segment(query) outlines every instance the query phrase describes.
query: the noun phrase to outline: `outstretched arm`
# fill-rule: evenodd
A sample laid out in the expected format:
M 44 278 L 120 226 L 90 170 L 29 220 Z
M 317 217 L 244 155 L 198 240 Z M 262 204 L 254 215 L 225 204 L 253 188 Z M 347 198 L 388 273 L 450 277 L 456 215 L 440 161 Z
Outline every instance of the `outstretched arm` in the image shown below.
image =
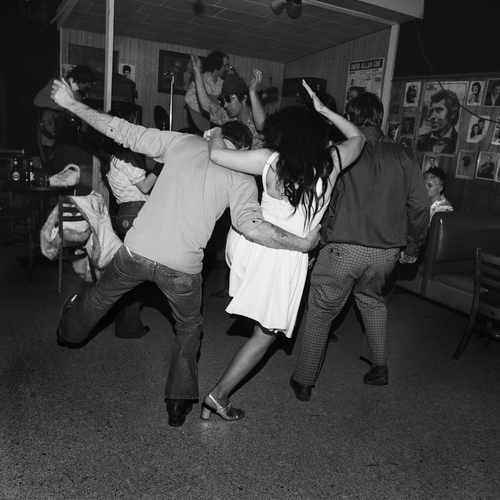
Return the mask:
M 106 135 L 107 128 L 113 119 L 111 115 L 105 114 L 91 108 L 75 99 L 72 89 L 66 83 L 56 79 L 52 86 L 51 97 L 58 105 L 76 115 L 98 131 Z
M 271 154 L 271 151 L 267 149 L 250 150 L 244 151 L 232 149 L 228 149 L 224 141 L 221 128 L 217 127 L 210 130 L 209 139 L 209 150 L 210 158 L 213 162 L 231 170 L 237 171 L 253 175 L 261 175 L 267 160 Z
M 343 133 L 347 140 L 341 144 L 337 146 L 339 151 L 342 163 L 342 168 L 345 168 L 358 158 L 362 150 L 366 140 L 364 135 L 360 129 L 340 115 L 334 112 L 324 105 L 304 80 L 302 80 L 303 85 L 311 97 L 316 111 L 325 117 Z M 333 162 L 337 165 L 336 155 L 333 155 Z
M 267 116 L 259 96 L 257 92 L 260 84 L 262 80 L 262 74 L 260 70 L 254 69 L 253 72 L 253 77 L 250 83 L 249 88 L 249 92 L 253 119 L 255 126 L 258 131 L 262 131 L 264 127 L 264 123 Z

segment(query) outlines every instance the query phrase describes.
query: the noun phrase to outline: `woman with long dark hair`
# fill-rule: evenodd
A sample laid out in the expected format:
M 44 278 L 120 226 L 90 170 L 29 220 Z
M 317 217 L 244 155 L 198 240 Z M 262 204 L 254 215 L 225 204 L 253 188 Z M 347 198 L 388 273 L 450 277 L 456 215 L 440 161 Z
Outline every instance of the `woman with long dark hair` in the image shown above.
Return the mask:
M 264 219 L 297 235 L 304 236 L 317 226 L 328 206 L 333 187 L 339 173 L 359 156 L 366 139 L 358 128 L 325 106 L 321 102 L 304 82 L 305 86 L 313 100 L 316 112 L 302 107 L 288 107 L 268 117 L 264 127 L 265 147 L 259 150 L 241 151 L 226 149 L 219 129 L 213 129 L 209 142 L 210 156 L 213 161 L 227 168 L 255 175 L 261 175 L 264 189 L 261 202 Z M 236 354 L 220 380 L 203 402 L 202 418 L 208 419 L 213 411 L 226 420 L 237 420 L 244 417 L 244 411 L 230 406 L 229 395 L 235 387 L 259 362 L 280 331 L 290 338 L 294 328 L 307 274 L 308 262 L 307 254 L 285 250 L 277 250 L 254 244 L 232 229 L 226 243 L 226 256 L 231 269 L 229 293 L 233 298 L 226 311 L 250 318 L 256 322 L 253 335 Z M 323 115 L 342 132 L 347 140 L 337 147 L 330 143 Z

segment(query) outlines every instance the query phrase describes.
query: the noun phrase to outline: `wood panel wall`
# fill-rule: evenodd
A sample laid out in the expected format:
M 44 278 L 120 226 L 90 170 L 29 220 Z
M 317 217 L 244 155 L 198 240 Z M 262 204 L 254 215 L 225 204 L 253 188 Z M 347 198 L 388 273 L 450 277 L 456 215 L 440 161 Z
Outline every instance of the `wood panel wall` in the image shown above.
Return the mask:
M 348 66 L 350 62 L 373 59 L 382 57 L 386 59 L 389 46 L 391 30 L 389 28 L 382 31 L 348 42 L 289 63 L 285 67 L 284 78 L 305 77 L 313 77 L 326 79 L 327 83 L 326 92 L 335 98 L 338 111 L 342 111 L 346 101 L 348 87 L 347 82 Z
M 157 92 L 159 50 L 165 50 L 190 54 L 194 53 L 200 56 L 206 56 L 210 52 L 177 45 L 157 43 L 128 37 L 115 37 L 113 49 L 119 53 L 118 63 L 127 63 L 135 66 L 135 77 L 139 98 L 136 104 L 142 106 L 142 124 L 147 127 L 154 127 L 153 110 L 156 105 L 161 105 L 168 111 L 170 107 L 170 94 Z M 264 59 L 246 58 L 229 54 L 230 62 L 237 70 L 247 83 L 251 81 L 253 68 L 260 69 L 263 74 L 263 81 L 260 88 L 264 89 L 269 86 L 269 79 L 272 78 L 272 84 L 281 90 L 284 70 L 284 64 L 268 61 Z M 68 63 L 68 43 L 99 48 L 105 48 L 105 35 L 69 29 L 61 29 L 61 64 Z M 174 95 L 172 105 L 172 130 L 178 130 L 188 126 L 183 95 Z
M 457 178 L 456 174 L 461 150 L 479 152 L 487 152 L 500 153 L 500 147 L 491 143 L 495 128 L 495 122 L 500 116 L 500 107 L 472 106 L 465 105 L 462 111 L 460 121 L 457 126 L 459 142 L 456 155 L 451 156 L 439 155 L 439 165 L 445 172 L 447 176 L 447 185 L 445 195 L 456 211 L 472 211 L 477 212 L 500 211 L 500 182 L 473 177 L 473 179 Z M 407 82 L 422 82 L 421 93 L 425 82 L 448 81 L 464 81 L 469 82 L 499 79 L 499 75 L 488 75 L 449 76 L 441 76 L 423 79 L 415 78 L 393 81 L 389 110 L 388 121 L 402 124 L 404 111 L 403 102 Z M 470 112 L 480 116 L 491 116 L 487 134 L 481 142 L 476 144 L 466 142 L 469 123 L 471 116 Z M 432 153 L 416 152 L 415 144 L 418 133 L 419 117 L 417 113 L 415 124 L 415 129 L 412 139 L 412 148 L 421 167 L 425 155 L 438 156 Z M 399 142 L 401 138 L 402 127 L 400 127 L 395 140 Z M 477 168 L 477 164 L 471 164 L 470 169 Z M 417 109 L 420 110 L 420 103 Z

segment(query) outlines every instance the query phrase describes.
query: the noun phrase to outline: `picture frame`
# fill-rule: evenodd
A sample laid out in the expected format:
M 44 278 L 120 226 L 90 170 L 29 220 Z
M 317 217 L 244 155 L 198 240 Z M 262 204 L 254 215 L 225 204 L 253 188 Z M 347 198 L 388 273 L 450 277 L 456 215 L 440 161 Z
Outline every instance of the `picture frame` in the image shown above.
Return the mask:
M 495 171 L 497 170 L 500 157 L 500 153 L 495 153 L 487 151 L 482 151 L 479 153 L 479 157 L 476 169 L 476 179 L 480 179 L 484 180 L 493 181 L 495 176 Z
M 173 88 L 173 94 L 184 95 L 190 80 L 188 77 L 192 72 L 192 68 L 190 74 L 191 60 L 191 54 L 175 52 L 164 50 L 159 50 L 158 77 L 158 84 L 157 91 L 161 93 L 170 93 Z
M 468 82 L 456 81 L 448 82 L 427 82 L 422 90 L 422 99 L 420 107 L 418 130 L 417 131 L 416 150 L 422 152 L 427 152 L 442 155 L 454 156 L 458 148 L 458 130 L 463 104 L 465 100 L 468 88 Z
M 435 167 L 439 167 L 439 162 L 440 158 L 438 155 L 434 155 L 430 154 L 432 155 L 424 155 L 422 162 L 422 172 L 424 175 L 426 171 L 430 168 Z
M 457 160 L 457 164 L 455 176 L 456 178 L 469 179 L 469 180 L 473 179 L 476 168 L 478 153 L 477 151 L 467 150 L 460 150 Z

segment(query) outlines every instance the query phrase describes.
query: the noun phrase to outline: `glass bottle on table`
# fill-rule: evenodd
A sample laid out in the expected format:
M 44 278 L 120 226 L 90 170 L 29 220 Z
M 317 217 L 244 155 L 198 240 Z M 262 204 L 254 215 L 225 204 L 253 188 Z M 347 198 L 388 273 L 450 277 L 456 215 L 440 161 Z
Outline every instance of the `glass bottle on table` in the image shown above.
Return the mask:
M 16 158 L 18 157 L 14 158 L 14 161 L 12 169 L 12 173 L 11 175 L 13 183 L 18 184 L 21 180 L 21 173 L 18 159 Z
M 35 185 L 35 173 L 34 169 L 33 160 L 34 159 L 30 158 L 28 170 L 27 183 L 28 185 L 33 186 Z

